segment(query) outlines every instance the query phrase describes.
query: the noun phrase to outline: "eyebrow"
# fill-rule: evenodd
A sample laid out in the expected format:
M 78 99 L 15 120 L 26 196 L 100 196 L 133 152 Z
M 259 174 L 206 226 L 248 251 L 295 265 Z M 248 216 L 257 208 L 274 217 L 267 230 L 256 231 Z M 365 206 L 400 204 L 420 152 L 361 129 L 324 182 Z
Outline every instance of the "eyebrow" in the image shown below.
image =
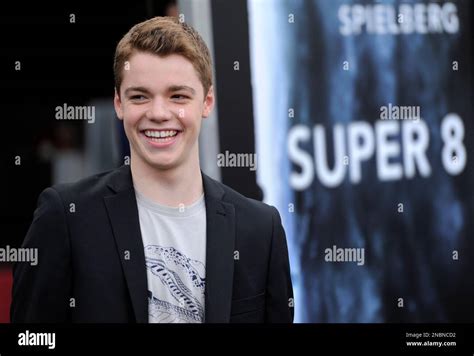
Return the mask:
M 196 94 L 196 90 L 189 86 L 183 85 L 172 85 L 167 88 L 168 93 L 169 92 L 175 92 L 183 90 L 188 91 L 192 94 L 194 95 Z M 131 92 L 135 91 L 136 92 L 140 92 L 148 94 L 150 94 L 150 91 L 145 87 L 130 87 L 125 90 L 124 94 L 127 95 Z
M 169 92 L 174 92 L 183 90 L 191 92 L 194 96 L 196 93 L 196 91 L 191 87 L 184 85 L 172 85 L 174 86 L 170 86 L 168 89 Z
M 130 87 L 125 90 L 124 94 L 127 95 L 131 92 L 136 91 L 136 92 L 140 92 L 148 94 L 151 92 L 146 88 L 144 87 Z

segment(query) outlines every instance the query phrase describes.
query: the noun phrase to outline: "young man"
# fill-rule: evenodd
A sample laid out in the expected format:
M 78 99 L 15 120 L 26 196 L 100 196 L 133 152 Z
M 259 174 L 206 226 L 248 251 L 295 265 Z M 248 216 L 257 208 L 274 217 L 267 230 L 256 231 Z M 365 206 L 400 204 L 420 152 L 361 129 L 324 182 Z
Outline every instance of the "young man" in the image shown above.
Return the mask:
M 24 242 L 24 247 L 38 248 L 38 265 L 18 264 L 14 270 L 13 301 L 10 314 L 13 322 L 183 322 L 187 323 L 216 322 L 293 322 L 293 297 L 285 235 L 277 209 L 245 197 L 201 173 L 198 152 L 198 137 L 202 119 L 208 116 L 214 105 L 211 59 L 207 47 L 197 32 L 174 18 L 154 18 L 133 27 L 118 44 L 114 64 L 116 84 L 114 103 L 118 118 L 122 120 L 131 148 L 130 165 L 71 184 L 48 188 L 40 195 L 33 221 Z

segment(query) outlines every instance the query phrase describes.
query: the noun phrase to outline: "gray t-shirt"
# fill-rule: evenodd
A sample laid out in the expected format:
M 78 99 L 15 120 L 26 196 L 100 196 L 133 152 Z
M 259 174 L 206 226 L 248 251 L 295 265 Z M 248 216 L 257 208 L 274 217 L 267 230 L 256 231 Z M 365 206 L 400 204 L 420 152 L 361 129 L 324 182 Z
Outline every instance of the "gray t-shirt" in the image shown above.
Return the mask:
M 206 215 L 204 194 L 191 206 L 169 207 L 158 204 L 147 199 L 137 191 L 135 191 L 137 201 L 142 238 L 145 251 L 148 291 L 148 317 L 149 323 L 204 323 L 205 307 L 205 272 L 206 250 Z

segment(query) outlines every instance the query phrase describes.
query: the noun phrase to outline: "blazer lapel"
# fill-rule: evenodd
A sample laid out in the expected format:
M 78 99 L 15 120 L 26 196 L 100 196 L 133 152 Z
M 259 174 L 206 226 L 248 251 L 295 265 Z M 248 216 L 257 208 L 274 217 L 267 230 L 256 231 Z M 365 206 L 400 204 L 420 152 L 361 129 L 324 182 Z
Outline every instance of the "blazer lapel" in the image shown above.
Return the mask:
M 234 264 L 235 220 L 235 210 L 233 204 L 221 201 L 224 195 L 224 189 L 215 181 L 203 174 L 203 180 L 205 196 L 207 233 L 206 260 L 205 314 L 205 322 L 210 323 L 224 323 L 229 322 L 231 310 Z
M 148 323 L 148 308 L 147 281 L 144 250 L 140 229 L 137 204 L 129 166 L 122 166 L 113 177 L 109 186 L 115 194 L 104 198 L 105 203 L 113 231 L 117 249 L 121 262 L 133 307 L 136 322 L 141 323 Z

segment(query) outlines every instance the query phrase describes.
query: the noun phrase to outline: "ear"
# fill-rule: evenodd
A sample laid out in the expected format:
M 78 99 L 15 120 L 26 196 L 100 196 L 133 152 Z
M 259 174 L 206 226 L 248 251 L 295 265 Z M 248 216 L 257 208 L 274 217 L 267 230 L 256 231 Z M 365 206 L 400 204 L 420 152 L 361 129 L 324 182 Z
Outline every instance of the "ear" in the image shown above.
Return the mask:
M 115 88 L 114 102 L 114 106 L 116 113 L 117 117 L 121 120 L 123 120 L 123 113 L 121 100 L 119 94 L 118 94 L 116 89 Z
M 213 87 L 212 85 L 209 89 L 207 94 L 204 100 L 204 105 L 202 115 L 203 118 L 207 118 L 210 114 L 214 106 L 215 101 Z

